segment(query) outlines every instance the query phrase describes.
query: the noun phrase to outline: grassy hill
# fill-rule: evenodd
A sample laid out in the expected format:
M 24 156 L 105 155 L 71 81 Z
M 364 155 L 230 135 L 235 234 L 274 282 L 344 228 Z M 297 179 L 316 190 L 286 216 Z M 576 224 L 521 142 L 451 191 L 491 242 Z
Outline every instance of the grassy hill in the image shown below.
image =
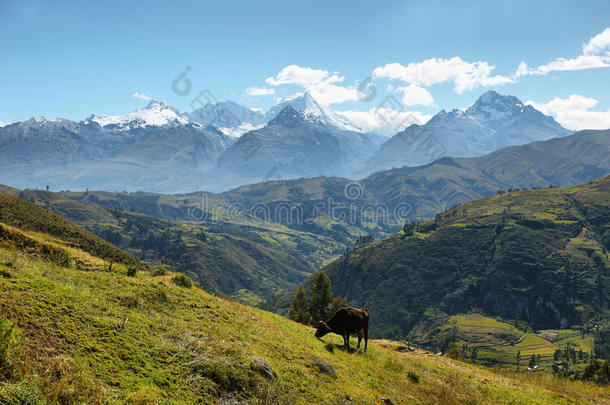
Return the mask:
M 477 312 L 523 323 L 524 327 L 534 330 L 582 327 L 592 320 L 609 320 L 610 282 L 608 250 L 610 245 L 610 176 L 591 183 L 567 188 L 550 188 L 502 193 L 458 206 L 437 215 L 435 219 L 413 225 L 412 233 L 402 231 L 390 237 L 351 251 L 323 268 L 331 279 L 334 294 L 347 297 L 354 304 L 367 308 L 377 314 L 372 320 L 378 336 L 416 339 L 427 332 L 437 319 L 468 312 Z
M 173 268 L 188 274 L 202 284 L 207 290 L 231 296 L 253 305 L 281 290 L 288 291 L 331 258 L 344 250 L 343 245 L 325 236 L 294 230 L 278 224 L 261 224 L 250 222 L 246 224 L 203 221 L 181 221 L 164 219 L 127 211 L 121 208 L 110 208 L 87 199 L 78 201 L 57 193 L 35 190 L 7 190 L 15 196 L 0 194 L 6 200 L 10 200 L 16 208 L 9 211 L 9 204 L 0 204 L 0 214 L 5 211 L 10 224 L 18 225 L 23 222 L 17 219 L 17 213 L 30 211 L 18 208 L 20 204 L 28 207 L 32 203 L 68 219 L 147 262 L 163 259 Z M 45 230 L 44 225 L 51 222 L 45 220 L 36 222 L 37 230 Z M 37 207 L 36 214 L 31 217 L 36 219 L 40 212 L 49 212 Z M 53 214 L 54 220 L 64 223 L 69 222 Z
M 338 346 L 342 338 L 329 336 L 322 341 L 313 338 L 313 329 L 290 321 L 277 315 L 243 305 L 176 282 L 173 272 L 158 277 L 145 270 L 127 276 L 127 266 L 109 263 L 72 247 L 70 243 L 51 236 L 57 249 L 70 249 L 84 266 L 68 266 L 38 254 L 41 234 L 7 227 L 12 237 L 0 239 L 0 363 L 0 404 L 45 404 L 118 403 L 143 404 L 221 403 L 286 404 L 381 404 L 386 397 L 395 403 L 446 404 L 480 403 L 497 404 L 516 404 L 609 403 L 610 392 L 608 387 L 542 375 L 487 369 L 438 356 L 422 350 L 409 351 L 400 343 L 382 340 L 371 341 L 367 353 L 346 352 Z M 14 240 L 29 241 L 30 248 Z
M 20 198 L 6 194 L 0 193 L 0 223 L 21 228 L 30 231 L 42 233 L 68 242 L 74 247 L 79 248 L 91 254 L 106 259 L 126 264 L 141 265 L 136 258 L 95 235 L 82 229 L 58 215 L 52 213 Z

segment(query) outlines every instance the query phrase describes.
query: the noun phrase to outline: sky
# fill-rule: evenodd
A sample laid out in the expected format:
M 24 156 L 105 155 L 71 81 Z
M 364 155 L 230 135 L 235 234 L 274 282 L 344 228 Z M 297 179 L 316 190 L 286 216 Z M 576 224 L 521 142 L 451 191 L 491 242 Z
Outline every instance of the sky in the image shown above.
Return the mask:
M 232 100 L 251 108 L 267 109 L 282 99 L 307 90 L 320 101 L 363 122 L 375 119 L 372 112 L 383 107 L 422 122 L 440 110 L 469 107 L 481 93 L 490 89 L 515 96 L 552 116 L 569 129 L 610 128 L 610 1 L 456 1 L 317 1 L 299 2 L 109 1 L 0 1 L 0 125 L 39 116 L 82 120 L 92 114 L 123 114 L 144 107 L 152 97 L 187 112 L 207 101 Z

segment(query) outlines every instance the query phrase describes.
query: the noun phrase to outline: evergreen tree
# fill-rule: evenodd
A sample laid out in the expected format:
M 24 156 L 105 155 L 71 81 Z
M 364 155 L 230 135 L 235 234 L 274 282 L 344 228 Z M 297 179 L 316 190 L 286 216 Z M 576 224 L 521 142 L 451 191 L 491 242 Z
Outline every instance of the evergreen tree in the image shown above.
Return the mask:
M 289 311 L 289 315 L 290 319 L 303 324 L 308 324 L 310 317 L 308 309 L 308 305 L 307 298 L 303 284 L 299 284 L 297 291 L 292 303 Z
M 330 308 L 332 301 L 331 281 L 324 272 L 320 271 L 313 276 L 313 284 L 312 293 L 309 311 L 314 325 L 318 323 L 321 320 L 327 320 L 329 317 Z
M 521 369 L 520 368 L 521 354 L 521 353 L 519 350 L 516 354 L 516 362 L 517 370 Z

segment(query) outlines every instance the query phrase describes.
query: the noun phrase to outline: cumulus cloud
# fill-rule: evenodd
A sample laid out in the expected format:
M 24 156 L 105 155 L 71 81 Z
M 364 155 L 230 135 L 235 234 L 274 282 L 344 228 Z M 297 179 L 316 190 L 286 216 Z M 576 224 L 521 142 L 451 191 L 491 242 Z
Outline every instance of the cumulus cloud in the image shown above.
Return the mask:
M 358 100 L 358 93 L 354 86 L 344 86 L 336 84 L 343 82 L 345 78 L 337 72 L 330 73 L 329 71 L 298 66 L 299 65 L 289 65 L 284 68 L 274 77 L 269 77 L 264 81 L 273 86 L 277 86 L 291 84 L 297 85 L 308 91 L 314 98 L 323 104 L 328 105 L 340 103 L 347 101 L 354 101 Z
M 297 65 L 289 65 L 284 68 L 274 77 L 270 77 L 265 80 L 268 84 L 275 86 L 286 84 L 295 84 L 303 86 L 307 86 L 321 81 L 329 76 L 329 72 L 324 70 L 307 68 L 308 67 L 301 67 Z
M 434 99 L 430 93 L 424 88 L 419 86 L 413 85 L 404 87 L 400 87 L 396 90 L 403 92 L 402 103 L 407 106 L 418 105 L 422 105 L 426 106 L 434 104 Z
M 605 52 L 607 56 L 610 51 L 610 28 L 606 28 L 606 29 L 592 38 L 591 38 L 589 42 L 583 46 L 583 55 L 595 55 Z
M 406 83 L 418 86 L 423 86 L 427 87 L 436 84 L 451 81 L 455 82 L 455 91 L 459 94 L 479 86 L 485 87 L 515 82 L 514 79 L 500 75 L 492 75 L 494 66 L 482 61 L 472 63 L 464 61 L 459 57 L 454 57 L 450 59 L 436 58 L 427 59 L 421 62 L 412 62 L 405 66 L 399 63 L 391 63 L 376 68 L 373 72 L 373 77 L 377 77 L 400 80 Z
M 536 103 L 532 101 L 528 101 L 525 103 L 548 115 L 552 116 L 563 126 L 571 130 L 598 129 L 606 129 L 610 128 L 610 110 L 604 111 L 591 111 L 589 110 L 598 104 L 598 100 L 574 94 L 564 99 L 557 97 L 545 103 Z
M 566 71 L 581 70 L 606 67 L 610 66 L 610 28 L 606 28 L 604 31 L 590 39 L 587 43 L 583 45 L 583 51 L 581 55 L 573 58 L 568 58 L 560 57 L 549 63 L 532 68 L 529 67 L 525 62 L 521 62 L 516 71 L 514 77 L 516 78 L 527 75 L 545 75 L 554 71 Z
M 152 97 L 146 94 L 140 93 L 141 92 L 136 92 L 132 94 L 132 97 L 149 101 L 152 100 Z
M 403 130 L 411 124 L 416 124 L 423 125 L 433 116 L 414 111 L 398 111 L 391 108 L 383 107 L 377 108 L 373 108 L 367 111 L 347 111 L 337 112 L 337 114 L 342 115 L 361 128 L 367 131 L 373 131 L 381 135 L 387 136 L 391 136 Z
M 261 96 L 272 95 L 276 92 L 273 88 L 255 87 L 249 87 L 246 91 L 247 94 L 251 96 Z

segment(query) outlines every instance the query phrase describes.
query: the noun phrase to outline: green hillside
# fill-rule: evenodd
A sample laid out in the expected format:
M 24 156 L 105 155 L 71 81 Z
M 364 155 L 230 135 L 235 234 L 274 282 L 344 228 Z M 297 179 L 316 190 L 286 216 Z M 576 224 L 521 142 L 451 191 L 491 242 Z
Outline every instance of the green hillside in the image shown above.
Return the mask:
M 127 266 L 114 264 L 69 247 L 70 243 L 47 235 L 59 249 L 70 249 L 84 266 L 68 266 L 39 254 L 39 233 L 7 227 L 12 237 L 0 239 L 0 404 L 82 404 L 86 403 L 173 404 L 207 403 L 298 404 L 378 404 L 383 403 L 456 404 L 471 403 L 494 404 L 529 404 L 608 403 L 609 387 L 543 375 L 488 369 L 439 356 L 422 350 L 409 351 L 398 342 L 371 340 L 368 353 L 346 352 L 339 347 L 339 336 L 326 336 L 323 341 L 313 338 L 313 329 L 270 313 L 215 296 L 177 281 L 173 273 L 158 277 L 145 270 L 127 275 Z
M 552 188 L 502 193 L 459 206 L 439 214 L 434 219 L 415 224 L 390 237 L 350 252 L 323 268 L 331 279 L 334 293 L 376 313 L 374 323 L 378 336 L 417 339 L 437 318 L 474 311 L 521 322 L 532 330 L 582 327 L 594 319 L 607 320 L 609 316 L 610 288 L 609 260 L 607 251 L 610 246 L 610 176 L 584 185 L 566 188 Z
M 22 190 L 6 190 L 20 197 L 5 197 L 27 204 L 24 199 L 70 220 L 147 262 L 151 262 L 162 259 L 175 269 L 188 274 L 202 284 L 207 290 L 237 298 L 250 304 L 255 304 L 272 296 L 279 291 L 289 291 L 314 271 L 344 250 L 344 246 L 328 237 L 291 229 L 278 224 L 261 224 L 251 221 L 246 224 L 210 221 L 181 221 L 164 219 L 127 211 L 121 208 L 108 208 L 89 199 L 77 201 L 60 194 L 46 191 Z
M 68 242 L 73 246 L 81 249 L 91 254 L 105 259 L 127 264 L 141 265 L 136 258 L 91 233 L 86 231 L 61 217 L 24 200 L 10 195 L 0 193 L 0 223 L 24 229 L 30 231 L 38 232 L 61 239 Z

